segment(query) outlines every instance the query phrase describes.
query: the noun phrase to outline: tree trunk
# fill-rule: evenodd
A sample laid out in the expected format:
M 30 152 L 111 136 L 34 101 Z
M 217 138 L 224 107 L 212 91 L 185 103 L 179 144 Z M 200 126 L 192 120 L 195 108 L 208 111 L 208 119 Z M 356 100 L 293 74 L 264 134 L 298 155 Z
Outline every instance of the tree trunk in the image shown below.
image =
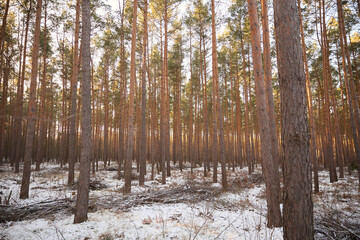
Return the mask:
M 36 8 L 36 15 L 34 37 L 33 49 L 32 56 L 32 63 L 31 78 L 29 99 L 28 108 L 28 121 L 26 137 L 25 153 L 24 160 L 24 164 L 20 196 L 21 199 L 25 199 L 29 197 L 29 191 L 31 168 L 31 162 L 33 146 L 33 140 L 35 132 L 36 105 L 36 91 L 38 67 L 39 48 L 40 38 L 40 24 L 41 20 L 42 0 L 38 0 Z
M 144 0 L 144 24 L 143 47 L 143 52 L 142 75 L 142 91 L 141 118 L 141 136 L 140 159 L 140 165 L 139 184 L 140 186 L 144 185 L 144 178 L 146 171 L 146 80 L 147 64 L 146 66 L 147 42 L 148 34 L 147 23 L 148 5 L 147 0 Z
M 190 162 L 191 166 L 191 174 L 193 173 L 194 161 L 193 152 L 194 154 L 193 141 L 193 76 L 192 57 L 192 30 L 190 25 L 190 37 L 189 35 L 190 41 L 189 40 L 190 46 L 190 84 L 189 82 L 190 86 L 191 90 L 190 89 L 189 104 L 190 104 L 188 124 L 188 161 Z
M 91 121 L 91 90 L 90 51 L 91 20 L 90 17 L 90 0 L 82 0 L 82 58 L 81 99 L 82 104 L 81 115 L 81 145 L 80 168 L 79 182 L 77 196 L 75 211 L 74 223 L 80 223 L 87 220 L 87 215 L 89 195 L 90 173 L 90 168 L 92 152 L 92 143 L 91 134 L 92 130 Z
M 152 85 L 152 89 L 151 93 L 149 90 L 149 101 L 150 99 L 152 100 L 148 102 L 152 104 L 151 109 L 151 157 L 151 180 L 155 179 L 154 178 L 154 167 L 156 159 L 157 150 L 156 150 L 158 146 L 157 141 L 157 137 L 155 136 L 155 132 L 157 132 L 158 126 L 158 120 L 156 106 L 156 100 L 157 96 L 156 91 L 156 65 L 154 71 L 154 76 Z M 149 76 L 149 83 L 151 78 Z
M 337 0 L 337 7 L 339 24 L 340 36 L 340 42 L 342 58 L 342 64 L 343 68 L 345 85 L 347 95 L 348 103 L 349 101 L 350 120 L 354 146 L 359 175 L 359 192 L 360 190 L 360 149 L 358 135 L 359 137 L 359 125 L 356 125 L 356 121 L 358 113 L 357 108 L 357 99 L 355 96 L 355 89 L 350 89 L 350 82 L 352 77 L 352 73 L 351 64 L 348 57 L 346 59 L 346 53 L 348 52 L 344 22 L 342 5 L 342 1 Z M 350 76 L 350 81 L 348 80 Z M 348 66 L 348 68 L 345 67 Z
M 13 148 L 16 148 L 15 161 L 15 173 L 19 173 L 19 166 L 20 160 L 22 156 L 22 151 L 19 150 L 19 146 L 21 145 L 22 139 L 22 125 L 23 109 L 23 105 L 24 83 L 25 77 L 26 61 L 27 43 L 29 28 L 30 17 L 32 8 L 32 1 L 30 1 L 29 8 L 27 12 L 26 21 L 26 25 L 24 42 L 22 67 L 21 74 L 21 80 L 19 88 L 17 92 L 17 96 L 15 114 L 16 118 L 15 119 L 15 124 L 16 134 L 15 139 L 16 137 L 16 143 Z
M 5 133 L 4 128 L 7 116 L 8 115 L 6 111 L 7 101 L 8 96 L 9 80 L 10 67 L 8 61 L 10 60 L 6 60 L 5 66 L 3 70 L 4 70 L 2 93 L 0 104 L 0 160 L 1 165 L 4 156 L 6 159 L 5 148 Z
M 47 26 L 46 22 L 47 16 L 47 1 L 45 0 L 44 3 L 45 12 L 44 15 L 44 40 L 43 65 L 43 69 L 41 85 L 40 102 L 41 100 L 39 119 L 40 129 L 39 131 L 40 133 L 38 137 L 37 155 L 36 158 L 36 171 L 39 171 L 42 160 L 44 156 L 44 148 L 46 140 L 46 115 L 45 111 L 46 97 L 46 78 L 47 66 L 46 62 L 47 54 Z
M 274 108 L 273 91 L 272 84 L 271 57 L 270 38 L 269 34 L 268 9 L 268 0 L 261 0 L 262 10 L 263 39 L 264 57 L 264 68 L 265 86 L 266 90 L 265 92 L 267 104 L 267 108 L 269 119 L 269 123 L 271 138 L 272 155 L 275 169 L 275 172 L 278 176 L 279 161 L 278 142 L 276 133 L 276 129 Z
M 202 38 L 203 42 L 203 81 L 204 79 L 203 86 L 203 109 L 204 129 L 204 149 L 204 177 L 206 177 L 207 173 L 206 169 L 209 168 L 209 161 L 208 146 L 209 142 L 208 137 L 208 114 L 207 109 L 208 111 L 207 94 L 207 75 L 206 56 L 206 50 L 205 39 L 204 37 Z M 203 31 L 202 28 L 202 24 L 201 27 L 201 32 Z M 201 44 L 201 39 L 200 42 Z M 201 48 L 200 51 L 201 53 Z
M 212 57 L 213 61 L 212 64 L 213 76 L 213 80 L 215 87 L 213 90 L 215 92 L 217 100 L 217 116 L 214 110 L 214 118 L 218 117 L 220 134 L 219 132 L 220 152 L 221 165 L 222 175 L 222 187 L 225 191 L 228 188 L 226 170 L 225 142 L 224 135 L 223 117 L 222 112 L 220 98 L 219 89 L 218 70 L 217 47 L 216 39 L 215 18 L 215 5 L 214 0 L 211 1 L 212 21 Z M 216 139 L 217 131 L 214 131 L 214 139 Z M 214 140 L 214 148 L 217 147 Z M 217 125 L 214 123 L 215 127 Z M 215 106 L 215 100 L 214 103 Z
M 17 132 L 18 132 L 16 128 L 17 118 L 17 106 L 21 84 L 21 76 L 22 64 L 23 56 L 22 58 L 23 50 L 23 41 L 25 25 L 24 23 L 25 21 L 23 18 L 23 26 L 21 32 L 21 38 L 20 36 L 18 40 L 19 52 L 19 65 L 18 72 L 17 89 L 16 96 L 14 100 L 15 104 L 12 114 L 13 120 L 11 131 L 12 132 L 11 141 L 12 146 L 11 153 L 10 166 L 14 166 L 17 150 Z M 0 166 L 2 163 L 2 157 L 0 157 Z M 19 27 L 19 36 L 20 34 L 20 25 Z
M 262 69 L 261 50 L 260 34 L 256 4 L 256 0 L 248 0 L 248 9 L 250 21 L 251 33 L 251 40 L 255 82 L 256 94 L 257 112 L 258 124 L 260 128 L 261 152 L 261 157 L 266 186 L 267 203 L 268 209 L 268 226 L 273 227 L 281 226 L 281 215 L 279 203 L 280 197 L 280 186 L 278 170 L 272 156 L 272 140 L 269 122 L 269 118 L 266 98 L 264 77 Z
M 134 112 L 134 93 L 136 77 L 135 53 L 136 51 L 136 38 L 137 18 L 137 14 L 138 0 L 134 0 L 133 7 L 132 35 L 131 46 L 131 51 L 130 74 L 130 85 L 129 98 L 128 121 L 128 128 L 127 145 L 125 163 L 124 170 L 125 174 L 125 178 L 124 193 L 130 193 L 131 189 L 131 178 L 132 160 L 134 145 L 134 122 L 133 118 Z
M 121 177 L 121 165 L 124 160 L 124 139 L 125 117 L 125 103 L 126 79 L 125 56 L 125 44 L 124 31 L 125 7 L 125 0 L 123 0 L 122 9 L 121 9 L 120 0 L 119 0 L 120 16 L 121 21 L 120 26 L 120 80 L 121 84 L 120 82 L 122 88 L 120 92 L 120 117 L 119 122 L 120 120 L 119 127 L 119 151 L 118 168 L 118 172 L 117 177 L 120 181 Z
M 240 76 L 238 72 L 239 70 L 238 59 L 236 59 L 236 65 L 235 63 L 236 69 L 236 75 L 234 79 L 235 83 L 234 84 L 235 89 L 234 93 L 235 95 L 235 99 L 236 115 L 234 115 L 235 120 L 233 118 L 234 123 L 234 127 L 237 131 L 236 132 L 237 136 L 235 141 L 235 137 L 234 136 L 235 145 L 236 161 L 240 166 L 241 169 L 242 167 L 242 120 L 241 109 L 239 84 L 240 80 L 239 78 Z M 233 171 L 234 169 L 235 165 L 234 167 L 233 165 Z M 245 67 L 244 70 L 245 72 Z M 245 77 L 244 80 L 245 82 Z
M 166 162 L 166 176 L 169 177 L 171 176 L 170 159 L 170 106 L 169 97 L 170 93 L 169 90 L 168 69 L 168 15 L 168 0 L 164 0 L 164 32 L 164 74 L 166 98 L 165 103 L 166 108 L 165 121 L 166 119 L 165 126 L 165 139 L 166 137 L 164 148 L 165 146 Z
M 166 164 L 166 132 L 166 96 L 165 69 L 165 65 L 163 56 L 162 37 L 162 22 L 160 22 L 160 30 L 161 52 L 161 82 L 160 91 L 161 105 L 160 134 L 160 168 L 162 172 L 162 184 L 166 184 L 166 172 L 165 168 Z M 167 3 L 167 0 L 165 0 L 164 3 Z
M 284 195 L 284 239 L 313 239 L 313 207 L 311 193 L 311 165 L 309 157 L 309 139 L 306 106 L 306 83 L 300 43 L 300 22 L 297 10 L 297 0 L 275 0 L 274 5 L 275 27 L 279 72 L 281 98 L 282 126 L 282 139 L 284 166 L 284 186 L 285 190 Z
M 176 154 L 177 158 L 179 161 L 179 167 L 182 172 L 183 166 L 183 162 L 182 143 L 182 122 L 181 103 L 181 84 L 182 80 L 181 73 L 182 53 L 181 47 L 180 50 L 180 56 L 179 63 L 178 63 L 180 67 L 178 70 L 178 81 L 177 92 L 178 90 L 177 97 L 178 95 L 177 104 L 177 108 L 178 110 L 177 115 L 178 141 L 177 143 L 178 145 L 176 149 L 177 149 L 177 153 Z
M 0 31 L 0 86 L 1 86 L 3 67 L 3 58 L 4 46 L 3 42 L 4 42 L 6 28 L 7 22 L 8 11 L 9 9 L 10 0 L 7 0 L 6 3 L 4 11 L 4 13 L 2 21 L 2 25 Z M 0 150 L 0 155 L 1 153 L 1 148 Z
M 310 82 L 310 76 L 308 67 L 308 63 L 306 51 L 306 46 L 304 33 L 304 29 L 302 21 L 301 6 L 301 2 L 302 1 L 298 0 L 298 11 L 300 23 L 300 28 L 302 48 L 302 56 L 304 64 L 306 80 L 306 88 L 307 100 L 309 120 L 310 136 L 311 143 L 310 147 L 310 151 L 311 161 L 313 163 L 314 181 L 314 192 L 317 193 L 319 192 L 318 165 L 318 160 L 316 154 L 316 141 L 315 126 L 313 110 L 312 101 L 312 96 Z
M 325 150 L 324 148 L 326 159 L 328 165 L 330 176 L 330 182 L 336 182 L 337 178 L 336 169 L 334 159 L 334 154 L 332 136 L 332 129 L 330 109 L 330 90 L 328 89 L 332 87 L 331 70 L 330 71 L 329 57 L 329 51 L 327 34 L 325 18 L 325 2 L 326 1 L 322 0 L 320 6 L 320 17 L 321 15 L 321 4 L 323 9 L 322 14 L 322 30 L 321 35 L 322 39 L 323 69 L 324 87 L 325 105 L 324 113 L 325 115 L 325 129 L 326 135 Z
M 245 101 L 244 99 L 245 107 L 245 154 L 248 166 L 248 171 L 249 175 L 252 173 L 253 169 L 251 168 L 252 164 L 252 158 L 250 142 L 249 125 L 249 107 L 248 94 L 248 90 L 250 87 L 248 88 L 247 84 L 248 80 L 247 81 L 246 66 L 246 62 L 244 46 L 244 36 L 242 36 L 241 39 L 241 45 L 242 61 L 243 69 L 244 89 L 244 95 Z M 241 26 L 242 28 L 242 24 L 240 21 L 240 31 L 242 31 Z
M 76 5 L 75 30 L 75 35 L 73 59 L 72 81 L 71 82 L 71 102 L 70 119 L 69 150 L 69 166 L 68 181 L 68 185 L 73 184 L 74 180 L 74 168 L 76 157 L 76 116 L 77 102 L 76 104 L 77 98 L 77 87 L 79 68 L 79 59 L 78 55 L 79 47 L 78 45 L 80 28 L 80 0 L 76 0 Z

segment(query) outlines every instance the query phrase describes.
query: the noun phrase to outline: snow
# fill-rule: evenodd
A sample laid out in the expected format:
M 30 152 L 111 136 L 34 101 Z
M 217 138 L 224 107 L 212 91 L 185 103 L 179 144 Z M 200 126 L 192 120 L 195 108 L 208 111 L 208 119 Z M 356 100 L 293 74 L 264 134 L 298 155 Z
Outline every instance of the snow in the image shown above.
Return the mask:
M 143 206 L 134 208 L 129 212 L 115 212 L 107 210 L 94 213 L 89 213 L 89 217 L 88 221 L 80 224 L 72 224 L 73 216 L 68 216 L 64 218 L 61 216 L 56 216 L 55 220 L 41 219 L 8 224 L 8 228 L 3 230 L 3 234 L 11 239 L 83 239 L 87 237 L 91 239 L 97 239 L 105 235 L 110 235 L 117 239 L 157 239 L 161 238 L 170 239 L 191 239 L 197 236 L 197 239 L 211 239 L 218 236 L 219 239 L 256 239 L 266 239 L 271 236 L 277 238 L 281 238 L 281 229 L 267 229 L 265 226 L 265 218 L 249 210 L 241 211 L 225 211 L 213 209 L 212 206 L 204 203 L 200 203 L 195 205 L 179 204 Z M 144 224 L 143 219 L 151 219 L 150 224 Z
M 223 192 L 212 200 L 193 203 L 183 202 L 185 203 L 163 204 L 159 203 L 136 206 L 127 211 L 123 211 L 116 209 L 98 209 L 94 212 L 89 212 L 87 221 L 80 224 L 73 224 L 73 215 L 57 214 L 43 218 L 4 223 L 0 225 L 0 239 L 45 239 L 167 239 L 282 239 L 282 228 L 266 228 L 266 210 L 265 187 L 263 181 L 256 181 L 256 177 L 260 175 L 261 169 L 257 168 L 252 176 L 247 176 L 247 169 L 228 171 L 229 182 L 240 185 L 227 192 Z M 54 163 L 45 163 L 40 172 L 32 172 L 30 188 L 30 198 L 25 200 L 19 199 L 19 194 L 21 179 L 21 174 L 16 174 L 12 172 L 9 166 L 2 167 L 0 175 L 0 188 L 2 199 L 12 191 L 10 205 L 25 205 L 47 200 L 65 198 L 76 199 L 76 190 L 67 187 L 67 171 Z M 321 212 L 328 207 L 344 210 L 348 215 L 355 211 L 360 211 L 359 195 L 357 191 L 357 176 L 348 176 L 331 185 L 328 181 L 328 173 L 323 170 L 320 174 L 320 194 L 314 196 L 314 212 Z M 175 168 L 171 177 L 167 177 L 167 185 L 161 185 L 161 176 L 157 174 L 154 180 L 147 180 L 144 187 L 139 187 L 137 181 L 132 182 L 132 193 L 143 193 L 171 188 L 189 183 L 207 183 L 214 187 L 221 187 L 220 183 L 212 183 L 212 177 L 203 177 L 202 168 L 196 168 L 191 176 L 189 168 L 181 172 Z M 92 177 L 92 181 L 97 180 L 108 187 L 104 189 L 90 191 L 90 201 L 94 201 L 101 196 L 117 196 L 122 195 L 121 188 L 124 184 L 123 180 L 117 180 L 117 171 L 105 171 L 103 167 L 99 166 L 100 171 Z

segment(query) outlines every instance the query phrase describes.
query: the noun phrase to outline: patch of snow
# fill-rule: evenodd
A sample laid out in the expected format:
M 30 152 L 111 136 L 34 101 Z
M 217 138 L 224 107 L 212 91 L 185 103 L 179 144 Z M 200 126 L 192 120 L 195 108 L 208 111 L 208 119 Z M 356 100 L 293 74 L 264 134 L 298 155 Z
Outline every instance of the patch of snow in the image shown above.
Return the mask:
M 248 176 L 246 168 L 228 172 L 228 181 L 241 184 L 227 192 L 222 193 L 213 200 L 192 203 L 160 204 L 160 203 L 137 206 L 125 212 L 113 209 L 99 209 L 88 214 L 88 221 L 80 224 L 73 224 L 73 215 L 64 215 L 56 214 L 51 217 L 14 222 L 0 223 L 0 239 L 48 239 L 174 239 L 283 239 L 282 228 L 266 228 L 266 210 L 265 187 L 261 181 L 254 183 L 248 181 L 262 171 L 258 166 L 254 176 Z M 21 175 L 11 172 L 9 167 L 0 173 L 0 189 L 3 199 L 12 192 L 10 205 L 25 205 L 52 199 L 66 198 L 75 199 L 77 191 L 67 186 L 67 169 L 60 169 L 56 163 L 45 163 L 40 172 L 32 172 L 30 188 L 30 198 L 23 200 L 19 199 Z M 314 195 L 314 213 L 319 212 L 327 208 L 341 209 L 350 214 L 355 211 L 360 211 L 360 202 L 353 199 L 359 199 L 356 176 L 348 176 L 331 185 L 328 181 L 328 172 L 320 171 L 320 194 Z M 132 181 L 132 193 L 140 193 L 162 190 L 188 184 L 201 184 L 206 183 L 212 187 L 221 188 L 221 183 L 212 183 L 212 176 L 204 177 L 201 168 L 194 168 L 192 176 L 189 167 L 181 171 L 175 168 L 172 172 L 171 177 L 167 177 L 167 184 L 161 185 L 161 174 L 156 174 L 153 180 L 147 179 L 144 186 L 139 186 L 137 180 Z M 100 164 L 98 173 L 90 178 L 108 186 L 103 189 L 90 191 L 90 201 L 95 200 L 100 197 L 112 197 L 122 195 L 123 179 L 117 180 L 117 171 L 108 171 Z M 221 174 L 220 166 L 218 173 Z

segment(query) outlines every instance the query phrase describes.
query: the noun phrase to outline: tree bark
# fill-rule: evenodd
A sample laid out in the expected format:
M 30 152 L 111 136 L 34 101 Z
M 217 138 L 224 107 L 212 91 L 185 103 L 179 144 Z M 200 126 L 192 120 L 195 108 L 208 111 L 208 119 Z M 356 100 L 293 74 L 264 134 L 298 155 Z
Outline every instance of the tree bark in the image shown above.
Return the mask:
M 120 4 L 120 0 L 118 0 L 119 4 L 119 9 L 121 9 L 120 14 L 120 49 L 120 79 L 122 90 L 121 88 L 120 97 L 120 117 L 119 122 L 120 120 L 119 127 L 119 148 L 118 171 L 118 175 L 117 177 L 120 181 L 121 177 L 121 165 L 124 160 L 124 139 L 125 117 L 125 99 L 126 99 L 125 95 L 126 89 L 125 85 L 126 85 L 125 81 L 126 83 L 125 52 L 125 40 L 124 31 L 125 7 L 125 0 L 123 0 L 122 9 Z
M 16 128 L 17 110 L 17 103 L 21 86 L 21 76 L 22 64 L 23 56 L 22 58 L 23 50 L 23 43 L 25 24 L 25 19 L 23 19 L 23 26 L 21 32 L 21 38 L 20 35 L 20 24 L 19 27 L 19 35 L 18 40 L 19 54 L 19 58 L 18 79 L 16 85 L 17 85 L 17 89 L 16 96 L 14 100 L 15 104 L 14 108 L 12 112 L 13 121 L 11 131 L 12 134 L 11 139 L 12 148 L 11 149 L 11 153 L 10 166 L 14 166 L 17 150 L 17 132 L 18 132 Z M 0 166 L 2 163 L 2 157 L 0 157 Z
M 142 93 L 141 116 L 141 137 L 140 160 L 140 165 L 139 184 L 140 186 L 144 185 L 144 178 L 146 171 L 146 77 L 147 67 L 146 63 L 147 49 L 148 27 L 147 26 L 148 4 L 147 0 L 144 0 L 144 24 L 143 47 L 143 51 L 142 74 Z
M 92 130 L 91 121 L 91 89 L 90 50 L 91 23 L 90 14 L 90 0 L 82 0 L 82 62 L 81 66 L 82 70 L 81 87 L 81 101 L 82 105 L 81 114 L 81 145 L 80 168 L 79 182 L 77 196 L 75 211 L 74 223 L 80 223 L 87 220 L 87 215 L 89 195 L 90 173 L 90 168 L 92 153 L 92 143 L 91 134 Z
M 160 30 L 161 52 L 161 68 L 160 99 L 161 103 L 160 104 L 161 109 L 160 114 L 160 147 L 159 145 L 160 151 L 160 169 L 162 173 L 162 184 L 166 184 L 166 168 L 165 170 L 166 162 L 166 109 L 166 96 L 165 69 L 165 65 L 164 61 L 163 50 L 166 48 L 163 48 L 162 35 L 163 34 L 162 29 L 162 22 L 160 22 Z M 165 0 L 164 3 L 168 1 L 166 0 Z
M 45 0 L 44 3 L 45 10 L 44 17 L 44 39 L 43 60 L 43 69 L 41 85 L 40 102 L 41 100 L 39 119 L 40 128 L 39 131 L 40 133 L 38 137 L 37 155 L 36 158 L 36 171 L 39 171 L 42 160 L 44 156 L 44 148 L 46 140 L 46 115 L 45 111 L 46 97 L 46 79 L 47 65 L 46 61 L 47 55 L 47 26 L 46 22 L 47 14 L 47 1 Z
M 2 76 L 1 78 L 3 71 L 3 58 L 4 46 L 3 41 L 4 43 L 5 33 L 6 29 L 8 12 L 9 8 L 10 0 L 7 0 L 6 3 L 4 11 L 4 13 L 2 21 L 2 25 L 0 31 L 0 85 L 1 87 Z M 0 155 L 1 153 L 1 148 L 0 150 Z
M 269 31 L 268 10 L 268 0 L 261 0 L 262 9 L 262 21 L 263 37 L 264 59 L 264 70 L 265 86 L 266 90 L 265 92 L 267 104 L 267 108 L 269 119 L 269 123 L 271 138 L 272 155 L 275 169 L 275 173 L 279 176 L 278 174 L 279 162 L 278 141 L 276 133 L 275 115 L 274 108 L 272 81 L 271 52 Z
M 208 136 L 208 116 L 207 89 L 207 75 L 206 54 L 206 50 L 205 39 L 206 38 L 202 37 L 203 43 L 203 81 L 204 79 L 203 88 L 203 109 L 204 129 L 204 150 L 204 177 L 206 177 L 207 173 L 206 169 L 209 168 L 209 160 L 208 147 L 209 143 Z M 203 30 L 201 24 L 201 35 L 203 35 Z M 201 42 L 201 37 L 200 39 L 200 44 Z M 201 53 L 201 48 L 200 51 Z
M 0 164 L 2 164 L 3 157 L 7 158 L 6 157 L 5 150 L 5 140 L 6 138 L 4 128 L 7 116 L 6 108 L 7 104 L 8 93 L 9 87 L 9 77 L 10 71 L 9 60 L 7 59 L 5 63 L 5 67 L 3 69 L 4 73 L 3 77 L 2 96 L 0 103 L 0 160 Z
M 76 0 L 76 5 L 75 30 L 74 50 L 73 57 L 73 65 L 71 85 L 71 100 L 70 115 L 70 119 L 69 150 L 69 166 L 68 181 L 68 185 L 73 184 L 74 180 L 74 168 L 76 157 L 76 116 L 77 102 L 76 104 L 77 98 L 77 87 L 79 67 L 79 59 L 78 55 L 79 47 L 78 45 L 80 28 L 80 0 Z
M 170 93 L 169 90 L 168 69 L 168 4 L 168 0 L 164 0 L 164 54 L 164 70 L 165 90 L 166 100 L 165 104 L 166 108 L 165 121 L 165 139 L 166 137 L 164 148 L 165 146 L 166 164 L 166 176 L 169 177 L 171 176 L 170 159 L 170 106 L 169 97 Z
M 178 97 L 177 102 L 177 108 L 178 110 L 177 115 L 178 141 L 177 143 L 178 145 L 176 149 L 177 149 L 177 153 L 176 154 L 177 158 L 179 161 L 179 167 L 182 172 L 183 166 L 183 161 L 182 142 L 182 122 L 181 103 L 181 84 L 182 80 L 181 73 L 182 53 L 182 48 L 180 48 L 180 56 L 179 63 L 178 63 L 180 67 L 178 70 L 178 85 L 177 89 L 178 93 L 177 94 Z
M 248 0 L 248 9 L 250 21 L 251 35 L 251 41 L 253 61 L 256 93 L 257 112 L 258 124 L 260 128 L 261 152 L 261 157 L 264 177 L 265 177 L 268 212 L 268 226 L 273 227 L 281 226 L 281 215 L 279 203 L 280 197 L 280 186 L 278 170 L 273 159 L 272 150 L 272 140 L 269 122 L 269 118 L 266 98 L 264 76 L 262 68 L 261 49 L 260 34 L 256 4 L 256 0 Z
M 132 160 L 134 145 L 134 121 L 133 117 L 134 113 L 134 93 L 136 77 L 135 53 L 136 51 L 136 38 L 137 20 L 137 16 L 138 0 L 134 0 L 133 7 L 132 35 L 131 45 L 130 80 L 129 102 L 128 117 L 128 128 L 127 145 L 125 163 L 124 170 L 125 174 L 125 178 L 124 193 L 130 193 L 131 189 L 131 178 Z
M 194 161 L 193 152 L 194 154 L 193 141 L 193 80 L 192 53 L 192 28 L 190 23 L 190 37 L 189 35 L 190 41 L 189 40 L 190 46 L 190 60 L 189 58 L 190 64 L 190 80 L 189 82 L 191 90 L 190 91 L 189 101 L 190 107 L 189 111 L 188 128 L 188 161 L 190 162 L 191 166 L 191 174 L 193 173 Z
M 352 73 L 351 64 L 346 56 L 348 51 L 347 46 L 346 36 L 344 24 L 343 12 L 342 5 L 342 1 L 337 0 L 337 6 L 338 16 L 340 35 L 340 43 L 342 59 L 342 63 L 344 75 L 344 79 L 347 97 L 349 104 L 350 120 L 354 146 L 355 150 L 355 154 L 358 167 L 359 177 L 359 192 L 360 190 L 360 149 L 358 135 L 359 137 L 359 125 L 356 124 L 358 117 L 358 111 L 356 111 L 357 107 L 357 99 L 355 95 L 355 88 L 351 89 L 351 83 Z
M 217 116 L 214 111 L 213 115 L 218 117 L 219 127 L 220 132 L 219 133 L 219 140 L 220 146 L 219 150 L 220 152 L 221 166 L 222 174 L 222 187 L 225 191 L 228 187 L 226 171 L 225 139 L 224 134 L 223 118 L 219 90 L 218 69 L 217 46 L 216 38 L 215 17 L 215 5 L 214 0 L 211 1 L 212 21 L 212 57 L 213 61 L 212 64 L 213 76 L 213 80 L 215 87 L 214 91 L 216 95 L 217 111 L 216 110 Z M 214 139 L 217 135 L 217 131 L 214 131 Z M 214 140 L 214 145 L 216 145 L 212 147 L 217 147 Z M 214 103 L 215 105 L 215 100 Z
M 325 147 L 324 151 L 328 165 L 330 176 L 330 182 L 336 182 L 337 180 L 336 168 L 334 160 L 334 153 L 332 137 L 332 128 L 333 128 L 331 120 L 330 107 L 330 90 L 329 90 L 332 86 L 331 72 L 329 60 L 329 50 L 327 34 L 327 29 L 325 19 L 325 1 L 323 0 L 320 3 L 320 15 L 321 13 L 321 5 L 322 7 L 322 30 L 321 35 L 322 43 L 321 45 L 322 47 L 323 72 L 324 84 L 325 108 L 324 111 L 325 117 L 325 126 L 326 138 Z
M 251 174 L 253 170 L 252 167 L 252 158 L 250 142 L 249 125 L 249 105 L 248 90 L 250 87 L 248 88 L 247 84 L 248 80 L 247 81 L 246 66 L 246 60 L 244 46 L 244 36 L 242 36 L 241 39 L 241 49 L 242 57 L 243 73 L 244 85 L 244 89 L 245 117 L 245 153 L 246 159 L 248 166 L 248 174 Z M 241 26 L 242 28 L 242 24 L 240 21 L 240 31 L 242 31 Z
M 26 61 L 27 43 L 29 28 L 30 17 L 32 8 L 32 1 L 30 1 L 29 8 L 27 12 L 26 21 L 26 25 L 24 42 L 22 67 L 20 84 L 19 88 L 17 92 L 16 106 L 15 113 L 15 131 L 16 129 L 15 136 L 16 134 L 15 139 L 16 137 L 14 148 L 16 148 L 16 154 L 14 155 L 15 159 L 15 173 L 19 173 L 19 166 L 20 160 L 22 156 L 22 151 L 19 150 L 19 146 L 21 145 L 22 139 L 22 127 L 23 109 L 23 105 L 24 83 L 25 77 Z
M 300 23 L 301 42 L 302 46 L 302 55 L 304 64 L 306 80 L 306 88 L 307 100 L 309 120 L 310 136 L 311 143 L 310 147 L 310 151 L 311 161 L 313 163 L 314 181 L 314 192 L 317 193 L 319 192 L 318 165 L 318 160 L 316 154 L 316 139 L 315 126 L 313 109 L 312 102 L 312 96 L 310 82 L 310 76 L 308 66 L 308 61 L 306 51 L 306 46 L 304 33 L 304 29 L 302 21 L 301 6 L 301 2 L 302 1 L 298 0 L 298 11 Z
M 28 121 L 26 137 L 25 153 L 24 160 L 24 164 L 20 196 L 21 199 L 25 199 L 29 197 L 29 191 L 31 168 L 31 162 L 33 146 L 33 140 L 35 132 L 36 105 L 36 91 L 38 67 L 39 48 L 40 38 L 40 28 L 41 18 L 42 4 L 42 0 L 38 0 L 36 8 L 36 15 L 35 26 L 34 39 L 32 57 L 32 63 L 31 78 L 29 99 L 28 108 Z
M 306 83 L 300 43 L 300 23 L 296 0 L 275 0 L 274 5 L 275 27 L 279 72 L 281 99 L 282 125 L 282 141 L 284 165 L 284 227 L 284 239 L 313 239 L 313 207 L 311 193 L 311 165 L 309 157 L 309 139 L 306 106 Z

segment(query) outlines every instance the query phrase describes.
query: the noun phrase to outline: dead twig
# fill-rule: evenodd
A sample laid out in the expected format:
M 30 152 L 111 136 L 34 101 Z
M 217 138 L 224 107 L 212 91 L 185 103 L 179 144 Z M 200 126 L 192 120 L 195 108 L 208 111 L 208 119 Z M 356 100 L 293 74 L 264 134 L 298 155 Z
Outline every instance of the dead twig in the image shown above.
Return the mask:
M 199 185 L 184 185 L 175 188 L 169 189 L 160 190 L 160 191 L 137 194 L 136 193 L 124 196 L 121 195 L 117 196 L 107 196 L 97 199 L 96 203 L 96 207 L 101 208 L 108 209 L 113 208 L 121 210 L 127 210 L 140 205 L 146 205 L 156 203 L 168 204 L 179 203 L 195 203 L 201 201 L 211 201 L 217 196 L 221 194 L 221 189 L 216 187 Z
M 214 240 L 219 238 L 225 231 L 233 225 L 233 223 L 237 221 L 238 219 L 243 213 L 240 214 L 232 221 L 215 237 Z
M 58 199 L 56 200 L 52 200 L 40 202 L 28 205 L 22 206 L 14 206 L 0 205 L 0 222 L 16 221 L 29 219 L 40 218 L 48 216 L 53 214 L 62 212 L 63 213 L 70 213 L 73 211 L 72 200 L 68 199 Z
M 315 229 L 314 227 L 315 232 L 321 235 L 325 235 L 325 239 L 360 239 L 360 228 L 359 215 L 355 216 L 352 218 L 348 218 L 341 216 L 337 216 L 338 212 L 332 212 L 321 216 L 315 219 Z

